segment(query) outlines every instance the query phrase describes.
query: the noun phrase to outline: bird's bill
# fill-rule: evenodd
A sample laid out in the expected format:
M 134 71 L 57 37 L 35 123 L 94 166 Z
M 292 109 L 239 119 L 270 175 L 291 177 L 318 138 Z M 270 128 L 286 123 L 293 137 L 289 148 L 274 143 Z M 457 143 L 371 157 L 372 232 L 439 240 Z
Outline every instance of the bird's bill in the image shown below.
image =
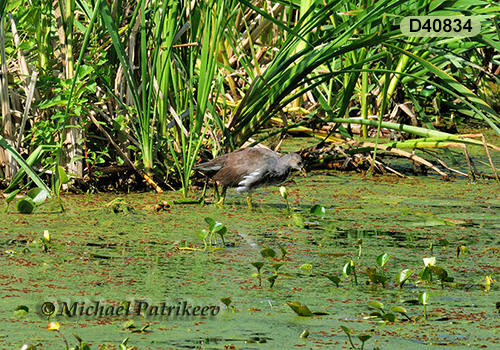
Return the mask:
M 307 173 L 305 169 L 306 168 L 301 168 L 301 170 L 300 170 L 302 174 L 306 177 L 307 177 Z

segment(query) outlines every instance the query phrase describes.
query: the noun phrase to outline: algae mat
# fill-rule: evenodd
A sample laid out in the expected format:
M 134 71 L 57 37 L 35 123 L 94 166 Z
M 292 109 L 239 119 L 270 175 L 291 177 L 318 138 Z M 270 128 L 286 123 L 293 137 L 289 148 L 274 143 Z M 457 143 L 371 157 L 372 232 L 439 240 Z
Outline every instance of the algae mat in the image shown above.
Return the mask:
M 500 226 L 498 184 L 486 181 L 471 184 L 461 180 L 447 182 L 429 177 L 399 179 L 389 176 L 368 178 L 358 175 L 312 173 L 308 178 L 296 177 L 287 186 L 292 211 L 288 214 L 277 189 L 263 190 L 254 195 L 255 209 L 249 214 L 244 199 L 231 193 L 224 208 L 177 204 L 156 212 L 155 205 L 164 200 L 172 201 L 179 198 L 176 193 L 154 194 L 64 196 L 65 213 L 55 212 L 49 203 L 39 208 L 31 215 L 16 215 L 11 209 L 1 216 L 1 254 L 0 349 L 19 349 L 28 342 L 42 349 L 64 349 L 63 334 L 72 348 L 79 343 L 73 332 L 93 349 L 117 349 L 124 339 L 136 349 L 248 349 L 305 348 L 312 349 L 351 348 L 351 342 L 342 327 L 351 332 L 353 346 L 361 348 L 360 335 L 366 335 L 364 349 L 418 349 L 436 346 L 498 348 L 498 287 L 495 274 L 500 272 L 498 230 Z M 227 227 L 224 249 L 206 248 L 196 234 L 208 227 L 207 216 Z M 299 316 L 286 304 L 295 301 L 307 306 L 313 316 Z M 45 230 L 49 232 L 51 240 L 47 253 L 40 242 Z M 412 273 L 400 289 L 396 278 L 399 273 Z M 61 333 L 45 329 L 50 321 L 59 321 Z M 382 269 L 376 259 L 383 254 L 389 256 Z M 263 263 L 260 286 L 255 263 Z M 424 292 L 427 297 L 425 313 L 420 299 Z M 425 271 L 424 259 L 430 267 Z

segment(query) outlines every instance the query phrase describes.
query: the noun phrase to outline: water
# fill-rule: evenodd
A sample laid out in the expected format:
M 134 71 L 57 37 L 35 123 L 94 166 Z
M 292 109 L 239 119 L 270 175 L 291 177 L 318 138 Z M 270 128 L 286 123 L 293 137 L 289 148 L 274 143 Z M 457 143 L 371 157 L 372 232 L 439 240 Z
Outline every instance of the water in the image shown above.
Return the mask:
M 11 210 L 0 217 L 1 239 L 0 346 L 6 349 L 20 348 L 25 343 L 40 344 L 43 349 L 65 349 L 60 334 L 45 329 L 48 323 L 41 311 L 42 302 L 51 302 L 59 311 L 62 302 L 92 305 L 96 303 L 117 308 L 125 303 L 147 302 L 150 307 L 140 315 L 84 316 L 52 316 L 49 321 L 58 321 L 71 347 L 78 344 L 73 331 L 94 349 L 115 349 L 128 336 L 128 345 L 141 349 L 271 349 L 301 347 L 316 349 L 349 348 L 348 338 L 339 326 L 349 327 L 353 332 L 353 341 L 359 348 L 358 334 L 372 335 L 364 347 L 421 349 L 423 345 L 443 345 L 485 347 L 495 346 L 498 338 L 499 315 L 496 311 L 498 284 L 494 281 L 488 293 L 485 286 L 486 276 L 500 272 L 498 262 L 500 207 L 497 183 L 485 179 L 471 185 L 465 180 L 443 181 L 434 176 L 401 178 L 390 176 L 365 177 L 361 174 L 313 172 L 306 178 L 295 176 L 287 186 L 292 213 L 286 213 L 285 205 L 276 188 L 254 193 L 254 212 L 248 212 L 244 198 L 230 193 L 225 207 L 174 205 L 166 211 L 155 212 L 154 205 L 163 200 L 172 201 L 180 197 L 175 193 L 137 193 L 121 197 L 130 210 L 121 211 L 105 205 L 118 197 L 110 194 L 84 196 L 70 195 L 62 197 L 67 212 L 59 213 L 56 206 L 49 203 L 30 215 L 20 215 Z M 203 249 L 203 244 L 195 235 L 197 231 L 208 228 L 204 217 L 211 217 L 227 226 L 226 249 Z M 455 279 L 444 284 L 434 278 L 432 283 L 420 281 L 418 274 L 424 267 L 423 258 L 431 257 Z M 181 306 L 219 307 L 217 314 L 202 317 L 181 313 L 174 317 L 158 314 L 162 305 Z M 396 322 L 388 323 L 367 316 L 374 311 L 367 303 L 381 300 L 387 313 L 394 306 L 404 306 L 411 321 L 398 314 Z M 386 287 L 368 282 L 367 266 L 381 272 L 375 258 L 386 252 L 391 256 L 385 268 Z M 299 317 L 289 308 L 285 301 L 298 301 L 322 316 Z M 423 292 L 429 293 L 427 322 L 423 317 L 423 305 L 407 303 Z M 396 273 L 409 268 L 415 272 L 400 290 L 395 280 Z M 358 285 L 342 274 L 344 264 L 353 259 Z M 52 240 L 50 252 L 44 252 L 39 241 L 45 230 L 49 230 Z M 262 287 L 258 286 L 257 270 L 250 262 L 262 261 Z M 265 246 L 276 251 L 276 258 L 262 258 L 261 251 Z M 268 278 L 277 274 L 272 265 L 283 262 L 272 290 Z M 310 208 L 315 204 L 325 206 L 325 214 L 311 215 Z M 341 281 L 338 288 L 323 274 L 335 274 Z M 25 316 L 13 311 L 20 306 L 27 306 L 30 310 Z M 233 301 L 228 310 L 220 298 L 229 298 Z M 298 338 L 306 328 L 310 334 L 307 339 Z M 463 245 L 469 253 L 456 254 Z M 284 259 L 280 246 L 287 252 Z

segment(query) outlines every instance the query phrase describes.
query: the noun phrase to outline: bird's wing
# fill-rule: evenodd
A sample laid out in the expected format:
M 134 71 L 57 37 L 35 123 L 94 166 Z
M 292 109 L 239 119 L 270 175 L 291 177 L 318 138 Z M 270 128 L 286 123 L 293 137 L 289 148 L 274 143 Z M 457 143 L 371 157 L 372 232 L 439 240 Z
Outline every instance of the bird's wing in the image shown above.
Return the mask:
M 278 154 L 269 150 L 260 148 L 247 148 L 228 154 L 227 160 L 224 165 L 214 177 L 214 180 L 219 181 L 222 185 L 230 187 L 235 187 L 239 186 L 241 182 L 246 180 L 249 185 L 261 177 L 266 168 L 273 167 L 279 158 Z
M 219 170 L 223 167 L 226 162 L 227 158 L 228 155 L 224 155 L 207 162 L 196 164 L 193 168 L 197 170 L 208 171 L 215 171 Z

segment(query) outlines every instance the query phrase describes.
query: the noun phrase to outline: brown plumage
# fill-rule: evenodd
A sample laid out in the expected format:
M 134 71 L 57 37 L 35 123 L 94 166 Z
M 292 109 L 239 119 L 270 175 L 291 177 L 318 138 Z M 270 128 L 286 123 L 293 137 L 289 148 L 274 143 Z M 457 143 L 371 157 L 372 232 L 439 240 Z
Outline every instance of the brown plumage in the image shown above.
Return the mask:
M 235 188 L 236 192 L 240 193 L 247 192 L 250 198 L 252 191 L 259 187 L 278 185 L 285 181 L 292 168 L 304 172 L 302 164 L 302 158 L 297 153 L 290 153 L 282 156 L 278 153 L 262 148 L 253 147 L 241 149 L 231 153 L 223 155 L 208 162 L 195 165 L 194 169 L 210 172 L 216 172 L 211 178 L 218 182 L 221 186 Z

